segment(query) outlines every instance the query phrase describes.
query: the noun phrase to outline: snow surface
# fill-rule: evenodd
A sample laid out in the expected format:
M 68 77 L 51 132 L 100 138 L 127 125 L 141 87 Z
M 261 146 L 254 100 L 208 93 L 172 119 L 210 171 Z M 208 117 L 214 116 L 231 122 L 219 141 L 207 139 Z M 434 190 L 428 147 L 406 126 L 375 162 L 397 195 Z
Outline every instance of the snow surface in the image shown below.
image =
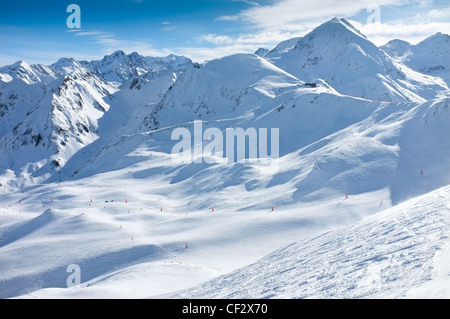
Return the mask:
M 365 219 L 353 225 L 344 227 L 299 241 L 276 251 L 253 264 L 172 296 L 178 298 L 252 298 L 257 295 L 263 298 L 436 298 L 448 298 L 450 294 L 450 186 L 414 199 Z
M 100 61 L 86 62 L 63 57 L 51 66 L 29 65 L 22 61 L 0 69 L 0 298 L 427 298 L 449 298 L 450 254 L 449 226 L 450 166 L 450 92 L 445 77 L 428 74 L 392 55 L 409 51 L 408 43 L 392 42 L 389 48 L 379 49 L 343 19 L 332 19 L 302 38 L 286 40 L 264 55 L 238 54 L 200 64 L 183 57 L 152 58 L 118 51 Z M 210 163 L 204 159 L 225 154 L 205 154 L 200 163 L 180 163 L 172 160 L 172 130 L 183 127 L 194 133 L 194 120 L 201 120 L 203 130 L 216 127 L 225 135 L 226 128 L 279 128 L 279 158 L 268 167 L 266 162 Z M 68 288 L 72 264 L 79 266 L 82 284 Z M 446 37 L 436 36 L 430 40 L 439 50 L 445 58 Z M 203 136 L 192 140 L 194 147 L 204 147 L 211 142 Z

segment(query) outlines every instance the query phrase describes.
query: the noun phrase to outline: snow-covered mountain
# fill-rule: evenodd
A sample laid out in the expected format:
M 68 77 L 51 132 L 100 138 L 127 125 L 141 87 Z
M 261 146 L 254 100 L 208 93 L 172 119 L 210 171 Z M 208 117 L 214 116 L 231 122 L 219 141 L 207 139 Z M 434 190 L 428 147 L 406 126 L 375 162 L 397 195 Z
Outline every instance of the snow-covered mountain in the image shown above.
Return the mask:
M 449 57 L 450 53 L 450 35 L 438 33 L 414 45 L 412 45 L 405 41 L 399 40 L 393 40 L 381 47 L 387 53 L 409 67 L 424 74 L 443 78 L 446 82 L 450 86 L 450 61 Z
M 101 61 L 81 62 L 81 63 L 92 72 L 107 82 L 116 83 L 121 83 L 129 79 L 151 74 L 155 77 L 162 73 L 165 75 L 171 73 L 177 74 L 183 71 L 188 66 L 192 64 L 192 61 L 188 58 L 180 56 L 170 55 L 166 57 L 144 57 L 135 52 L 127 55 L 122 51 L 119 50 L 110 55 L 106 56 Z
M 170 56 L 166 58 L 145 58 L 134 53 L 127 56 L 121 50 L 101 60 L 88 63 L 76 61 L 70 58 L 62 58 L 50 66 L 38 65 L 30 65 L 22 61 L 1 68 L 0 119 L 0 142 L 3 151 L 0 158 L 3 174 L 7 168 L 29 181 L 36 177 L 45 179 L 59 171 L 74 154 L 111 130 L 117 132 L 121 128 L 108 126 L 99 127 L 99 121 L 113 105 L 113 113 L 122 112 L 121 121 L 115 123 L 119 126 L 126 124 L 123 120 L 138 109 L 144 113 L 144 106 L 149 103 L 156 103 L 173 83 L 185 66 L 189 65 L 190 60 L 182 57 Z
M 388 101 L 401 102 L 406 101 L 423 102 L 434 97 L 438 92 L 447 90 L 446 84 L 443 82 L 412 70 L 397 62 L 370 41 L 346 20 L 334 18 L 315 29 L 304 37 L 286 41 L 275 48 L 264 57 L 269 61 L 286 71 L 309 82 L 313 82 L 317 79 L 323 79 L 338 91 L 343 94 L 379 101 Z
M 98 120 L 109 108 L 109 104 L 114 88 L 101 80 L 73 60 L 60 68 L 40 66 L 31 66 L 23 62 L 2 68 L 0 72 L 11 77 L 11 81 L 1 83 L 1 103 L 2 107 L 0 133 L 0 143 L 2 147 L 0 158 L 3 173 L 8 169 L 28 180 L 38 176 L 47 178 L 66 162 L 68 158 L 81 148 L 95 140 L 98 127 Z
M 0 298 L 60 297 L 83 298 L 211 297 L 244 298 L 304 297 L 351 298 L 428 296 L 449 297 L 446 281 L 449 261 L 448 204 L 450 177 L 450 89 L 441 77 L 399 59 L 415 49 L 400 40 L 380 49 L 343 19 L 332 19 L 303 37 L 285 40 L 270 51 L 258 50 L 257 54 L 236 54 L 200 64 L 183 57 L 151 58 L 119 51 L 98 61 L 77 61 L 64 57 L 48 67 L 21 62 L 0 69 Z M 278 156 L 273 167 L 261 162 L 206 161 L 228 155 L 226 131 L 230 129 L 268 129 L 269 151 L 275 138 L 269 130 L 278 129 Z M 179 142 L 171 136 L 176 128 L 186 128 L 192 135 L 192 149 L 203 150 L 199 162 L 174 162 L 171 149 Z M 213 128 L 224 136 L 222 153 L 207 153 L 213 137 L 202 133 Z M 446 37 L 433 37 L 428 49 L 445 62 Z M 69 265 L 80 266 L 81 286 L 68 288 Z M 246 141 L 262 147 L 263 137 L 254 140 L 249 135 Z M 203 126 L 199 137 L 194 136 L 199 123 Z M 431 63 L 424 51 L 423 65 Z

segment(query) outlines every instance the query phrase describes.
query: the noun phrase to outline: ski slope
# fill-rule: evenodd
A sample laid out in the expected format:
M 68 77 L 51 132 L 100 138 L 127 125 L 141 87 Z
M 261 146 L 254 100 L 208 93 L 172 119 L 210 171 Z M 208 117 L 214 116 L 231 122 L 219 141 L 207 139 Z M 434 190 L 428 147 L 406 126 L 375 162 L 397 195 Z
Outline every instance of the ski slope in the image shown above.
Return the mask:
M 350 299 L 373 298 L 377 299 L 392 298 L 450 298 L 450 187 L 446 187 L 380 212 L 353 225 L 340 228 L 296 242 L 278 250 L 253 264 L 172 296 L 178 298 L 220 298 L 224 299 L 239 298 L 274 298 L 278 299 L 307 298 L 341 298 Z
M 189 287 L 254 262 L 276 249 L 312 232 L 359 220 L 370 211 L 377 211 L 379 201 L 389 195 L 387 190 L 369 195 L 355 196 L 353 204 L 337 205 L 344 198 L 333 198 L 320 204 L 308 203 L 291 207 L 274 207 L 273 213 L 270 206 L 258 209 L 229 209 L 217 199 L 211 199 L 214 206 L 194 209 L 189 209 L 189 197 L 184 186 L 170 186 L 170 176 L 153 173 L 151 179 L 143 177 L 169 159 L 150 155 L 148 161 L 129 166 L 124 170 L 102 173 L 87 179 L 36 186 L 14 194 L 2 194 L 1 260 L 0 267 L 5 270 L 1 276 L 1 297 L 43 297 L 144 298 Z M 67 289 L 67 266 L 77 264 L 81 267 L 82 289 Z M 224 192 L 224 198 L 229 198 L 242 205 L 243 197 L 240 187 L 233 187 Z M 376 198 L 376 204 L 371 202 L 367 210 L 359 211 L 360 205 L 364 205 L 368 198 Z M 206 201 L 209 195 L 199 192 L 190 196 L 200 197 L 198 201 Z M 221 178 L 217 173 L 210 177 Z M 266 195 L 274 191 L 268 188 Z
M 56 185 L 46 188 L 53 196 L 53 202 L 45 202 L 42 198 L 43 190 L 28 190 L 27 194 L 34 209 L 40 205 L 32 200 L 34 192 L 39 194 L 43 214 L 33 214 L 27 205 L 2 208 L 1 268 L 8 270 L 2 272 L 1 298 L 305 298 L 449 298 L 450 226 L 449 187 L 441 189 L 384 210 L 386 192 L 379 192 L 288 207 L 249 211 L 224 211 L 220 209 L 180 212 L 172 199 L 169 205 L 156 205 L 166 202 L 165 197 L 157 198 L 151 192 L 139 194 L 147 198 L 145 207 L 137 198 L 136 192 L 108 193 L 111 173 L 90 182 L 90 186 L 81 188 L 77 185 Z M 80 266 L 82 285 L 67 289 L 68 266 L 73 264 Z M 83 189 L 87 192 L 71 198 L 71 204 L 67 204 L 67 193 L 74 194 L 74 189 Z M 19 227 L 9 227 L 5 220 L 13 221 Z M 363 219 L 369 210 L 374 214 Z

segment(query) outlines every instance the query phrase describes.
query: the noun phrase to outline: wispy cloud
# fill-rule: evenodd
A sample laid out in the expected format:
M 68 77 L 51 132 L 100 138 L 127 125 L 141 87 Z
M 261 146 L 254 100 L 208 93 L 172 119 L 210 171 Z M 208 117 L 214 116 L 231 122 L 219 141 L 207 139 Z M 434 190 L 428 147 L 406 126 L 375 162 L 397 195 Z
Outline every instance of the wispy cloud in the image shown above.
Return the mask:
M 179 52 L 182 54 L 187 54 L 200 62 L 204 60 L 209 60 L 232 54 L 241 53 L 253 53 L 260 47 L 271 49 L 282 41 L 299 35 L 295 32 L 267 31 L 261 31 L 259 32 L 240 34 L 234 37 L 214 34 L 208 34 L 197 37 L 196 39 L 200 44 L 205 43 L 210 43 L 215 47 L 201 47 L 183 48 Z
M 351 23 L 377 45 L 382 45 L 393 39 L 401 39 L 409 42 L 415 44 L 438 32 L 450 34 L 450 8 L 435 9 L 431 8 L 432 0 L 412 0 L 407 4 L 410 6 L 416 6 L 420 8 L 419 13 L 410 16 L 406 19 L 401 14 L 401 10 L 398 18 L 394 18 L 386 21 L 383 18 L 380 23 L 369 23 L 363 24 L 356 21 L 351 21 Z
M 160 29 L 163 31 L 169 31 L 177 29 L 177 26 L 173 25 L 171 22 L 165 21 L 161 23 L 164 26 Z
M 224 16 L 220 16 L 213 21 L 236 21 L 240 19 L 239 15 L 222 15 Z
M 76 32 L 73 28 L 72 30 L 68 30 L 65 32 L 71 33 L 75 33 L 75 36 L 98 36 L 107 35 L 107 33 L 99 31 L 84 31 L 80 29 L 76 30 Z
M 307 25 L 316 24 L 320 21 L 322 22 L 335 16 L 340 17 L 351 17 L 359 12 L 375 5 L 398 5 L 405 1 L 399 0 L 359 0 L 361 1 L 345 0 L 338 1 L 332 0 L 313 1 L 293 0 L 280 0 L 271 5 L 267 5 L 249 8 L 243 11 L 239 14 L 241 19 L 253 27 L 258 29 L 285 30 L 292 29 L 292 25 Z
M 202 62 L 223 57 L 226 56 L 239 53 L 254 53 L 254 45 L 236 44 L 232 44 L 230 45 L 224 45 L 211 48 L 205 47 L 182 47 L 176 48 L 172 50 L 174 54 L 183 55 L 189 57 L 193 60 L 197 62 Z
M 134 51 L 144 55 L 155 56 L 165 56 L 171 53 L 167 50 L 163 49 L 156 49 L 149 44 L 148 41 L 135 39 L 132 40 L 119 38 L 115 34 L 103 31 L 93 30 L 95 31 L 83 31 L 75 33 L 74 32 L 74 36 L 79 37 L 86 37 L 87 41 L 91 41 L 101 48 L 99 51 L 99 55 L 103 55 L 110 54 L 118 50 L 122 50 L 128 53 L 134 52 Z M 164 22 L 163 25 L 167 25 Z
M 259 3 L 255 1 L 245 0 L 231 0 L 234 2 L 242 2 L 248 4 L 252 6 L 259 6 Z
M 237 41 L 234 40 L 234 39 L 228 36 L 222 35 L 210 34 L 206 34 L 198 37 L 196 39 L 199 43 L 208 42 L 217 45 L 231 44 Z
M 430 10 L 427 14 L 427 17 L 434 20 L 444 21 L 448 21 L 450 16 L 450 6 L 449 8 L 437 10 L 437 9 Z
M 397 24 L 386 23 L 362 24 L 356 21 L 350 21 L 354 26 L 367 36 L 367 38 L 379 46 L 383 45 L 393 39 L 399 39 L 404 40 L 412 44 L 416 44 L 421 41 L 430 36 L 437 33 L 437 32 L 450 33 L 450 22 L 414 23 L 416 24 L 396 23 Z

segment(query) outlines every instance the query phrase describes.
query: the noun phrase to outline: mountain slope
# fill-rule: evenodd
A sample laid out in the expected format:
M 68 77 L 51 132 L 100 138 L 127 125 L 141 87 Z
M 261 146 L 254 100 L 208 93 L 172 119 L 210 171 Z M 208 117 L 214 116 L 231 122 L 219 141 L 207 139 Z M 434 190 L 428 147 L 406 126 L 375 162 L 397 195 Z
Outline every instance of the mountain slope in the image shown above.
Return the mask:
M 449 86 L 450 84 L 450 36 L 446 34 L 438 33 L 414 45 L 412 45 L 404 41 L 398 40 L 393 40 L 380 48 L 409 67 L 415 70 L 429 75 L 443 78 Z
M 95 140 L 95 133 L 98 129 L 97 121 L 109 108 L 109 99 L 114 89 L 83 68 L 75 67 L 73 72 L 68 75 L 57 75 L 52 81 L 48 81 L 48 74 L 40 77 L 39 73 L 31 72 L 32 68 L 23 67 L 27 72 L 19 72 L 18 77 L 7 83 L 1 82 L 3 111 L 0 118 L 1 124 L 0 144 L 3 145 L 0 160 L 2 168 L 12 170 L 26 179 L 39 178 L 44 178 L 60 167 L 77 151 L 84 146 Z
M 169 56 L 165 58 L 143 57 L 135 53 L 128 56 L 120 51 L 99 61 L 88 63 L 76 61 L 70 58 L 62 58 L 50 66 L 30 65 L 22 61 L 1 68 L 0 119 L 0 141 L 3 151 L 0 157 L 1 169 L 0 174 L 5 174 L 10 170 L 18 177 L 18 185 L 27 184 L 42 181 L 52 177 L 56 180 L 62 179 L 60 170 L 77 152 L 101 137 L 104 143 L 112 133 L 129 132 L 126 126 L 138 126 L 125 120 L 134 116 L 139 118 L 139 113 L 145 112 L 145 105 L 157 103 L 187 65 L 191 64 L 190 60 L 183 57 Z M 112 126 L 98 124 L 106 121 L 99 121 L 112 107 L 114 115 L 108 116 L 116 123 Z M 111 74 L 112 68 L 118 72 L 114 78 Z M 121 83 L 107 81 L 120 79 Z M 101 75 L 100 69 L 106 73 Z
M 164 98 L 147 120 L 145 124 L 151 129 L 187 122 L 199 118 L 218 119 L 235 114 L 237 118 L 254 109 L 258 109 L 265 100 L 270 100 L 287 90 L 291 90 L 302 86 L 303 82 L 269 63 L 256 55 L 238 54 L 211 61 L 200 67 L 196 66 L 190 67 L 170 89 Z M 153 124 L 158 121 L 158 125 Z
M 372 216 L 354 225 L 335 230 L 297 242 L 278 250 L 253 264 L 188 290 L 169 296 L 173 298 L 219 298 L 223 299 L 302 298 L 450 298 L 450 205 L 450 188 L 447 187 Z
M 228 202 L 227 196 L 237 185 L 245 185 L 245 200 L 240 204 L 233 201 L 240 209 L 259 207 L 273 203 L 293 204 L 300 201 L 312 201 L 342 194 L 359 194 L 386 188 L 390 190 L 389 200 L 396 204 L 409 198 L 449 184 L 450 176 L 447 172 L 450 155 L 448 146 L 450 133 L 448 108 L 449 100 L 445 98 L 422 103 L 379 103 L 341 95 L 321 81 L 313 87 L 276 67 L 256 55 L 235 55 L 212 61 L 200 67 L 191 67 L 173 84 L 160 102 L 143 108 L 151 114 L 144 118 L 142 127 L 136 131 L 120 134 L 102 144 L 94 144 L 68 163 L 64 171 L 68 178 L 77 172 L 77 178 L 86 177 L 105 170 L 119 170 L 142 161 L 142 157 L 132 155 L 136 149 L 156 149 L 165 156 L 171 155 L 173 147 L 180 141 L 170 136 L 176 127 L 184 127 L 190 131 L 192 148 L 196 147 L 194 136 L 194 120 L 201 119 L 203 129 L 199 137 L 202 151 L 211 141 L 202 134 L 209 128 L 218 128 L 222 134 L 223 152 L 217 157 L 228 158 L 226 132 L 227 128 L 267 129 L 269 137 L 273 128 L 279 128 L 278 153 L 280 157 L 275 171 L 263 174 L 264 166 L 239 163 L 232 165 L 205 162 L 212 154 L 205 153 L 199 165 L 188 161 L 177 166 L 180 171 L 172 177 L 171 183 L 197 189 L 188 201 L 190 210 L 208 205 L 206 198 L 222 191 L 221 201 Z M 258 148 L 266 141 L 269 152 L 273 146 L 268 139 L 254 142 Z M 265 201 L 256 204 L 257 198 L 268 189 L 274 191 L 264 195 Z M 288 186 L 289 191 L 275 192 L 280 185 Z M 214 182 L 223 172 L 227 176 L 223 182 Z M 144 117 L 145 112 L 140 112 L 135 123 Z M 239 79 L 235 79 L 235 70 L 239 70 Z M 171 165 L 167 165 L 168 172 L 173 172 Z M 427 154 L 435 154 L 431 160 Z M 196 196 L 199 192 L 206 196 Z

